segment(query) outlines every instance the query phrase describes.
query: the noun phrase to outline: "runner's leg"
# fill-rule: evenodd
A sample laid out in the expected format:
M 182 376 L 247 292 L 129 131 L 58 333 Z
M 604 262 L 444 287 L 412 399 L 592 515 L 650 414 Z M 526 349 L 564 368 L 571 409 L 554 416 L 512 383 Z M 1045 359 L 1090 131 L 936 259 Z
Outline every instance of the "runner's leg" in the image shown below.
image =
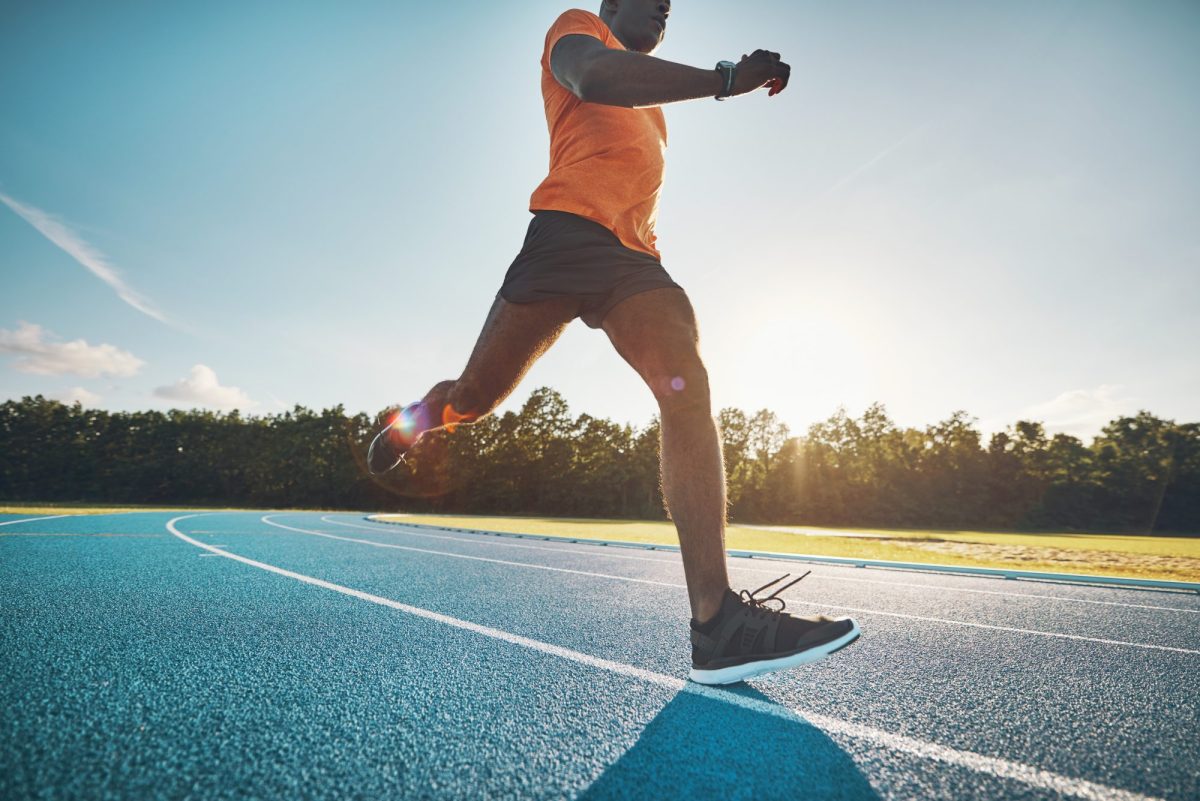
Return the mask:
M 723 594 L 729 586 L 724 547 L 726 492 L 722 454 L 716 424 L 712 416 L 707 373 L 698 351 L 698 333 L 693 309 L 684 291 L 676 288 L 660 288 L 636 294 L 619 303 L 604 318 L 602 327 L 618 352 L 646 381 L 659 404 L 662 429 L 661 468 L 665 501 L 678 532 L 693 618 L 703 623 L 719 611 Z
M 439 382 L 421 400 L 429 418 L 420 426 L 421 432 L 461 422 L 469 423 L 491 412 L 514 390 L 533 363 L 553 344 L 578 312 L 579 300 L 560 298 L 532 303 L 511 303 L 498 296 L 492 306 L 466 366 L 458 379 Z

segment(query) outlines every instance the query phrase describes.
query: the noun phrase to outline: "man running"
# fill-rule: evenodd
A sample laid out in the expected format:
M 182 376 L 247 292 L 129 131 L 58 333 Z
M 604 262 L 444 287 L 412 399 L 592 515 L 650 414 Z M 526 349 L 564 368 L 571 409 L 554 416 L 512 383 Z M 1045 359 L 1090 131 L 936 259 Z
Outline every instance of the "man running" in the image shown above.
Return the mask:
M 715 69 L 702 69 L 650 57 L 662 42 L 670 9 L 670 0 L 603 0 L 599 16 L 583 10 L 568 10 L 549 28 L 541 61 L 541 85 L 550 136 L 550 171 L 531 197 L 532 218 L 522 248 L 507 273 L 461 377 L 438 383 L 418 402 L 403 409 L 374 439 L 368 457 L 369 470 L 378 474 L 394 468 L 424 432 L 473 421 L 495 410 L 574 318 L 605 332 L 617 351 L 644 379 L 659 404 L 661 423 L 661 471 L 664 499 L 678 533 L 691 608 L 692 680 L 707 684 L 726 684 L 822 658 L 855 640 L 860 632 L 853 619 L 803 618 L 783 613 L 782 586 L 766 598 L 756 595 L 782 579 L 751 592 L 730 590 L 724 547 L 726 496 L 721 446 L 711 407 L 707 372 L 699 354 L 697 324 L 688 297 L 662 267 L 654 233 L 663 174 L 666 127 L 661 105 L 700 98 L 724 99 L 768 87 L 772 96 L 786 89 L 791 68 L 776 53 L 759 49 L 736 64 L 722 60 Z

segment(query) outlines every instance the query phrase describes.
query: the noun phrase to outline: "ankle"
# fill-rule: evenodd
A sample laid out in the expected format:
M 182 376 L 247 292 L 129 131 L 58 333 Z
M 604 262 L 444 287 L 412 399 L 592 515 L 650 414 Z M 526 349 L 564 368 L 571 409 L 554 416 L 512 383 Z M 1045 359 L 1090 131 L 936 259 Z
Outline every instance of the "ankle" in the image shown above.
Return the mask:
M 694 620 L 699 626 L 704 626 L 714 621 L 721 611 L 725 595 L 732 591 L 727 587 L 723 587 L 716 593 L 697 599 L 692 611 Z

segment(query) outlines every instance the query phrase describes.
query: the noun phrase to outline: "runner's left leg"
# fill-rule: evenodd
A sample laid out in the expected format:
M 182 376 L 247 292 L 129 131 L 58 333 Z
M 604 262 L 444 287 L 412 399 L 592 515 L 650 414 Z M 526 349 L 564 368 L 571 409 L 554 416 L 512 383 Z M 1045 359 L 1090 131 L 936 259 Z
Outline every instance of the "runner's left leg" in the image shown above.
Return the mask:
M 465 368 L 457 379 L 439 382 L 423 397 L 423 402 L 442 413 L 443 423 L 470 422 L 490 413 L 514 390 L 536 360 L 548 350 L 578 313 L 579 300 L 562 298 L 530 303 L 511 303 L 497 296 L 490 310 Z
M 493 411 L 516 387 L 532 365 L 557 339 L 578 313 L 579 300 L 569 298 L 559 298 L 531 303 L 511 303 L 497 297 L 491 308 L 466 366 L 458 378 L 437 383 L 427 392 L 419 403 L 408 407 L 376 437 L 367 459 L 372 473 L 381 473 L 393 468 L 425 432 L 474 421 Z

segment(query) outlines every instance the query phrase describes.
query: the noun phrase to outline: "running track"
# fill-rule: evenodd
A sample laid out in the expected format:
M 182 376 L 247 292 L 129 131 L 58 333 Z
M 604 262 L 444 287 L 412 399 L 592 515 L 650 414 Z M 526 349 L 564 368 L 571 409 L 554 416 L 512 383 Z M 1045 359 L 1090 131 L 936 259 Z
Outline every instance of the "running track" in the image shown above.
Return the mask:
M 855 615 L 865 632 L 858 643 L 818 664 L 722 690 L 688 684 L 687 604 L 678 557 L 670 553 L 429 531 L 377 523 L 353 513 L 147 513 L 31 519 L 0 514 L 0 798 L 658 798 L 705 799 L 1200 798 L 1200 596 L 823 566 L 786 594 L 789 609 Z M 735 587 L 755 587 L 801 564 L 730 560 Z

